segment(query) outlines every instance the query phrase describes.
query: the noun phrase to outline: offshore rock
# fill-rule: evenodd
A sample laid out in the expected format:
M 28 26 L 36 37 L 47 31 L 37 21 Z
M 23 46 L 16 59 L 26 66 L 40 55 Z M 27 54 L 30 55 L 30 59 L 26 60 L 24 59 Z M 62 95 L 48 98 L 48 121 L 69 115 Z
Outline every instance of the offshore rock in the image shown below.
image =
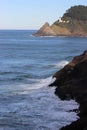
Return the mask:
M 55 79 L 57 80 L 53 83 L 49 85 L 52 86 L 56 86 L 56 92 L 55 90 L 56 95 L 57 95 L 62 99 L 64 100 L 69 99 L 75 99 L 80 105 L 79 109 L 80 113 L 78 113 L 78 114 L 80 118 L 76 121 L 72 123 L 72 124 L 65 127 L 61 128 L 61 130 L 72 130 L 76 129 L 81 130 L 86 130 L 87 128 L 87 51 L 84 51 L 84 53 L 78 56 L 77 56 L 68 64 L 62 69 L 54 74 L 53 77 L 57 78 Z

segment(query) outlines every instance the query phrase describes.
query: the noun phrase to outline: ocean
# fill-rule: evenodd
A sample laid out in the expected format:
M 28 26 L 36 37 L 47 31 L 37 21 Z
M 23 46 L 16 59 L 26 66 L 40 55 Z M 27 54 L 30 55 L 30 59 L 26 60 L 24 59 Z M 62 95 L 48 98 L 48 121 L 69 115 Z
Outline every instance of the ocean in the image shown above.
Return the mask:
M 59 70 L 70 61 L 72 60 L 74 56 L 81 54 L 83 51 L 87 49 L 87 37 L 33 37 L 35 36 L 31 35 L 37 31 L 29 30 L 0 30 L 0 130 L 57 130 L 64 126 L 65 126 L 78 119 L 79 118 L 76 113 L 71 110 L 76 109 L 80 106 L 73 100 L 67 101 L 63 101 L 60 99 L 54 94 L 55 90 L 55 86 L 53 87 L 49 87 L 49 84 L 56 80 L 52 78 L 52 76 L 55 72 Z

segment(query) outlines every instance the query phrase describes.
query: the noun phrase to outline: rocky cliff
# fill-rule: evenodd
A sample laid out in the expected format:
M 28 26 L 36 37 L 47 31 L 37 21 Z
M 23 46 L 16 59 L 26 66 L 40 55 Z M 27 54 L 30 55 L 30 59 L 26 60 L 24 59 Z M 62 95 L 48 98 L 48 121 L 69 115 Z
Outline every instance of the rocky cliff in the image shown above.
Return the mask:
M 66 35 L 70 35 L 71 34 L 69 30 L 67 28 L 59 26 L 54 25 L 54 23 L 51 27 L 49 24 L 50 23 L 46 23 L 40 28 L 41 29 L 37 31 L 34 35 L 35 36 L 56 36 L 63 35 L 61 36 Z
M 33 35 L 36 36 L 87 36 L 87 6 L 73 6 L 75 7 L 71 7 L 69 10 L 68 9 L 64 15 L 51 25 L 48 24 L 50 23 L 46 23 Z
M 67 126 L 62 128 L 61 130 L 72 130 L 76 129 L 81 130 L 87 130 L 87 51 L 84 52 L 84 53 L 78 56 L 77 56 L 68 64 L 62 69 L 54 74 L 53 77 L 57 78 L 56 79 L 56 81 L 49 86 L 56 86 L 56 90 L 55 93 L 63 100 L 75 99 L 80 105 L 79 109 L 79 113 L 78 114 L 80 118 L 81 119 L 79 119 L 71 124 L 72 125 Z

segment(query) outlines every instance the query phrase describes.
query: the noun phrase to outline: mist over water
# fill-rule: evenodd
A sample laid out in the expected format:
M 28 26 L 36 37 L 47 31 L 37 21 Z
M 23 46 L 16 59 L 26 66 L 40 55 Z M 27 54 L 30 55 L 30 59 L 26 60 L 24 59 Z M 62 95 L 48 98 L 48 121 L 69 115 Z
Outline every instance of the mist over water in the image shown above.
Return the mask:
M 0 31 L 0 130 L 35 130 L 57 130 L 63 126 L 69 124 L 73 121 L 78 119 L 77 114 L 71 111 L 70 110 L 78 108 L 79 106 L 76 102 L 72 100 L 70 101 L 62 101 L 54 94 L 55 88 L 55 87 L 51 88 L 47 86 L 55 80 L 51 77 L 55 72 L 59 70 L 65 65 L 75 56 L 83 52 L 87 47 L 87 43 L 86 45 L 87 38 L 77 37 L 42 37 L 33 37 L 32 34 L 35 31 L 14 31 L 16 30 L 11 31 L 7 31 L 3 30 L 5 31 Z

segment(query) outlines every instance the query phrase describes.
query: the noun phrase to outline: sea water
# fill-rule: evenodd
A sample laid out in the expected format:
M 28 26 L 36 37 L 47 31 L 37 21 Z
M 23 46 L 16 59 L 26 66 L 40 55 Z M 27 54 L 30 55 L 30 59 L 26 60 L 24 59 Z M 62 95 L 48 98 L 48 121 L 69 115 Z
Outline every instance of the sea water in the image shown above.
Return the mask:
M 85 37 L 35 37 L 31 34 L 35 33 L 35 31 L 23 30 L 1 30 L 0 33 L 0 130 L 57 130 L 64 126 L 69 124 L 79 118 L 75 112 L 74 112 L 70 110 L 76 109 L 80 106 L 73 100 L 67 101 L 62 101 L 54 94 L 55 90 L 55 87 L 49 87 L 47 86 L 55 80 L 51 77 L 55 72 L 59 70 L 70 61 L 71 61 L 73 57 L 80 54 L 85 50 L 87 49 L 87 38 Z

